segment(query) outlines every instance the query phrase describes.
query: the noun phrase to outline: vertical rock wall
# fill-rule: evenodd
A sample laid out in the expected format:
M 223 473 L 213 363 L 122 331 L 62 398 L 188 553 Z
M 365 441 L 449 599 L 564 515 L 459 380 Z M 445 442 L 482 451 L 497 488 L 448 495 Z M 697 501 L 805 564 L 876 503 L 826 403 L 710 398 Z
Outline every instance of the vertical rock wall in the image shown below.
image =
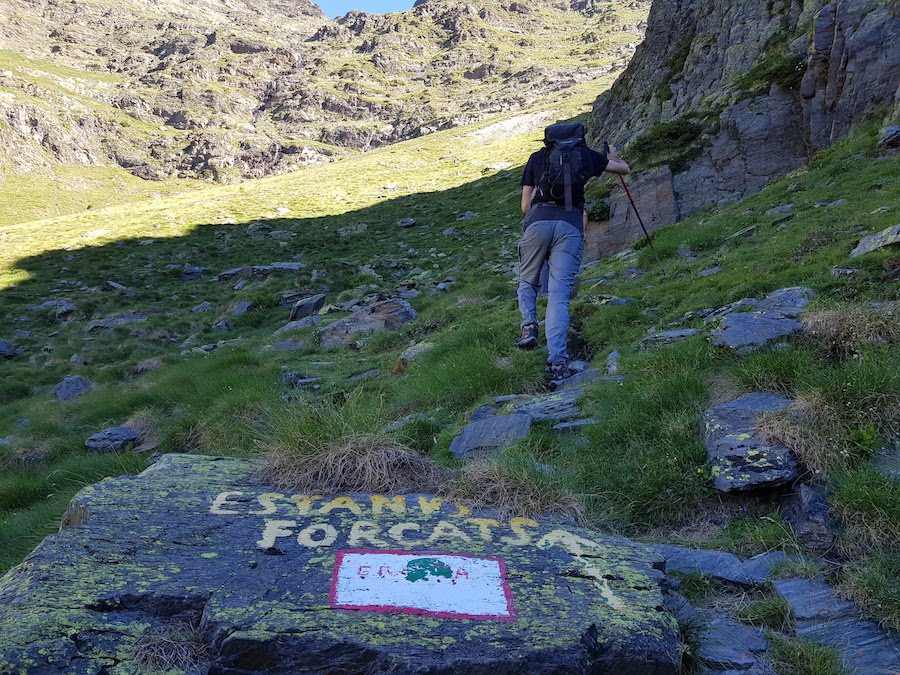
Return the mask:
M 761 189 L 771 178 L 778 177 L 808 162 L 813 153 L 842 138 L 869 112 L 882 117 L 900 114 L 900 11 L 897 4 L 883 0 L 805 1 L 740 0 L 729 4 L 708 0 L 657 0 L 651 8 L 645 40 L 638 48 L 632 62 L 610 90 L 596 99 L 589 132 L 595 145 L 607 139 L 629 151 L 632 140 L 652 138 L 660 123 L 677 120 L 703 123 L 703 132 L 691 142 L 696 150 L 687 162 L 672 162 L 670 189 L 665 183 L 665 138 L 658 142 L 660 153 L 644 162 L 644 175 L 633 177 L 635 196 L 655 228 L 685 218 L 696 211 L 733 201 Z M 614 191 L 608 239 L 625 241 L 630 239 L 627 218 L 616 218 L 628 203 Z M 675 208 L 660 196 L 672 191 Z

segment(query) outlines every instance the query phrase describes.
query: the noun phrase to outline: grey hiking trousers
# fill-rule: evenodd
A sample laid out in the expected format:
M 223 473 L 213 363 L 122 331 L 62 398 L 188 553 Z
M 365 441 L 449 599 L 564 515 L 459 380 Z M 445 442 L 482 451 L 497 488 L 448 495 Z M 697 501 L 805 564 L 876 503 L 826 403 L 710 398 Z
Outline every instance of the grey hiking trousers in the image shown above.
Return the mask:
M 570 320 L 569 313 L 569 304 L 574 284 L 582 259 L 584 246 L 582 233 L 568 222 L 557 220 L 535 221 L 527 227 L 518 245 L 520 268 L 518 291 L 518 303 L 522 318 L 522 326 L 537 322 L 536 301 L 541 284 L 541 271 L 545 261 L 549 261 L 548 300 L 545 325 L 545 331 L 549 350 L 548 362 L 552 364 L 566 363 L 568 359 L 567 346 L 567 334 Z

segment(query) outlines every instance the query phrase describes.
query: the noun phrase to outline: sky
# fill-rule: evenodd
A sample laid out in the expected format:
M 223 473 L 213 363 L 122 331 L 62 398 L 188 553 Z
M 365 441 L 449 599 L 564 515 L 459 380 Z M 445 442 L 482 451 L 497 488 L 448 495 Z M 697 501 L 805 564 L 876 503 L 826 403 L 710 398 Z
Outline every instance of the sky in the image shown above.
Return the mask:
M 414 0 L 313 0 L 322 9 L 326 16 L 331 18 L 344 15 L 348 11 L 355 9 L 371 13 L 383 13 L 400 11 L 410 9 L 414 3 Z

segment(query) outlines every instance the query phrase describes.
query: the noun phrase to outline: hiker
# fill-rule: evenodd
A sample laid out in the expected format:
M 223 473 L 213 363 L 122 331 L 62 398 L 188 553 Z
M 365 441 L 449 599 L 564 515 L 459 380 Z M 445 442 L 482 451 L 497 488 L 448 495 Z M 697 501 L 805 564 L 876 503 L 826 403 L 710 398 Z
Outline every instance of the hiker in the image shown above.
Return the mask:
M 622 175 L 631 173 L 628 164 L 620 158 L 615 146 L 605 146 L 604 155 L 591 149 L 586 145 L 584 124 L 554 124 L 545 130 L 544 148 L 532 154 L 527 163 L 521 183 L 523 187 L 521 205 L 525 218 L 525 229 L 518 246 L 520 269 L 518 292 L 519 309 L 522 315 L 521 336 L 515 343 L 518 348 L 528 350 L 537 347 L 539 329 L 536 311 L 536 299 L 541 286 L 541 272 L 545 263 L 549 263 L 548 294 L 545 329 L 548 346 L 547 377 L 552 382 L 560 381 L 572 375 L 568 367 L 567 338 L 570 298 L 583 255 L 585 230 L 584 187 L 590 178 L 606 172 Z

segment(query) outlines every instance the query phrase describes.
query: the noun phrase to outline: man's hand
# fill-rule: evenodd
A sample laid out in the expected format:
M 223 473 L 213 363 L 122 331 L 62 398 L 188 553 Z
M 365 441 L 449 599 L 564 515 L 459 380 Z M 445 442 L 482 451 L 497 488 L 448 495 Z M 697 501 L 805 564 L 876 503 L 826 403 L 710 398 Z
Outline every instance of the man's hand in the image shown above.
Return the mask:
M 611 160 L 619 160 L 620 158 L 618 151 L 616 147 L 610 144 L 608 147 L 608 152 L 607 157 Z
M 605 172 L 621 175 L 628 175 L 630 172 L 630 167 L 625 161 L 620 158 L 617 147 L 608 144 L 608 150 L 607 155 L 608 163 Z

